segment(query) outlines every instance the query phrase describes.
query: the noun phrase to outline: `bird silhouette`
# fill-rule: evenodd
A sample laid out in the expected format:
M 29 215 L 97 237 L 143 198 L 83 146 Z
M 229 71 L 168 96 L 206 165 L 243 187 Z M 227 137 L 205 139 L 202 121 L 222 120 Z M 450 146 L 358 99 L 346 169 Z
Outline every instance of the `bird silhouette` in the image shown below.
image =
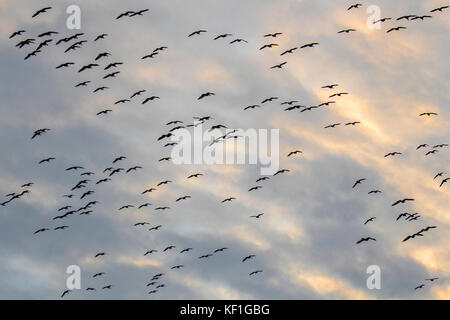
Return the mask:
M 359 244 L 363 242 L 367 242 L 371 240 L 374 241 L 376 241 L 376 239 L 371 237 L 366 237 L 364 238 L 364 237 L 362 238 L 355 243 L 358 244 Z

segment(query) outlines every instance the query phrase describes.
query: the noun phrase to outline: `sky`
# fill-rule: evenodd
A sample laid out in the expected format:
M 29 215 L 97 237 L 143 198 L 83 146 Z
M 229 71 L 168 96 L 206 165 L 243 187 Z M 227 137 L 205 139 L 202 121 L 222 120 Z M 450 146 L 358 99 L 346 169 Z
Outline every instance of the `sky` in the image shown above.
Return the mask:
M 409 14 L 422 15 L 449 3 L 441 0 L 361 1 L 362 7 L 350 10 L 351 1 L 260 0 L 194 1 L 48 1 L 0 0 L 0 109 L 0 200 L 10 193 L 28 189 L 29 194 L 0 207 L 0 299 L 59 299 L 66 288 L 67 266 L 78 265 L 81 270 L 81 290 L 73 290 L 63 299 L 446 299 L 450 298 L 449 214 L 450 184 L 439 185 L 450 173 L 448 148 L 436 148 L 436 154 L 425 155 L 436 145 L 449 143 L 450 9 L 433 13 L 431 20 L 395 21 L 398 17 Z M 204 129 L 220 123 L 232 129 L 279 129 L 280 168 L 291 170 L 255 184 L 260 175 L 260 165 L 176 164 L 158 159 L 171 156 L 168 140 L 156 141 L 172 127 L 165 124 L 176 119 L 190 125 L 197 116 L 211 116 Z M 66 212 L 57 209 L 69 205 L 76 209 L 96 199 L 91 215 L 75 214 L 59 221 L 52 218 Z M 68 30 L 66 7 L 76 4 L 81 8 L 81 30 Z M 368 6 L 377 5 L 382 17 L 393 17 L 378 29 L 368 28 Z M 381 269 L 381 289 L 367 289 L 367 268 L 373 264 Z M 306 111 L 285 111 L 281 102 L 295 100 L 302 106 L 314 106 L 331 100 L 337 103 Z M 102 170 L 111 167 L 143 167 L 135 172 L 115 174 L 108 183 L 94 184 L 109 175 Z M 37 36 L 46 31 L 59 31 L 37 56 L 23 60 L 44 39 Z M 77 40 L 88 40 L 80 48 L 64 53 L 72 42 L 55 45 L 56 40 L 83 32 Z M 85 188 L 71 191 L 86 170 L 94 172 Z M 116 18 L 122 11 L 148 9 L 142 16 Z M 285 50 L 313 42 L 320 45 L 280 56 Z M 419 237 L 401 242 L 426 226 L 438 226 Z M 421 214 L 418 220 L 395 219 L 402 212 Z M 162 45 L 168 47 L 153 58 L 140 59 Z M 147 91 L 123 104 L 113 104 L 140 90 Z M 20 49 L 15 44 L 29 37 L 37 41 Z M 29 139 L 40 127 L 52 129 L 34 139 Z M 154 286 L 146 286 L 157 273 L 165 273 Z M 206 259 L 198 258 L 223 247 L 229 248 Z M 53 9 L 32 18 L 34 12 L 48 5 Z M 416 200 L 393 206 L 396 200 L 410 197 Z M 83 65 L 98 63 L 93 69 L 77 72 Z M 123 62 L 119 67 L 103 70 L 110 62 Z M 116 70 L 121 73 L 111 80 L 102 77 Z M 23 28 L 26 32 L 9 40 L 12 33 Z M 46 157 L 57 158 L 48 164 L 37 164 Z M 64 62 L 75 62 L 69 68 L 55 68 Z M 363 237 L 372 237 L 377 240 L 355 244 Z M 83 166 L 85 170 L 65 171 L 70 166 Z M 86 190 L 95 190 L 95 194 L 79 199 Z M 104 108 L 114 110 L 106 115 L 95 115 Z M 213 38 L 226 32 L 233 36 L 217 40 Z M 208 31 L 188 38 L 189 33 L 203 29 Z M 246 190 L 258 184 L 264 187 L 251 193 Z M 192 198 L 176 203 L 175 199 L 188 194 Z M 349 34 L 337 34 L 341 29 L 357 29 Z M 386 33 L 396 26 L 404 26 L 408 29 Z M 204 92 L 212 92 L 216 95 L 198 100 Z M 161 97 L 142 105 L 144 97 Z M 279 46 L 258 50 L 267 43 L 275 43 Z M 166 285 L 153 294 L 147 293 L 160 284 Z M 350 93 L 330 100 L 331 93 Z M 108 90 L 92 93 L 99 86 L 109 86 Z M 286 157 L 292 150 L 301 150 L 302 154 Z M 102 51 L 112 55 L 95 61 Z M 85 87 L 74 86 L 85 80 L 92 81 Z M 151 225 L 134 227 L 134 223 L 146 221 Z M 246 106 L 256 104 L 262 107 L 243 111 Z M 195 172 L 204 174 L 198 178 L 186 179 Z M 275 32 L 283 33 L 275 38 L 263 36 Z M 159 231 L 147 231 L 155 225 L 163 225 Z M 93 41 L 101 33 L 108 34 L 103 40 Z M 114 159 L 123 155 L 127 158 L 112 165 Z M 286 61 L 281 70 L 269 68 Z M 136 209 L 147 201 L 152 204 L 148 208 Z M 425 112 L 436 112 L 436 116 L 418 116 Z M 227 197 L 237 197 L 233 202 L 221 203 Z M 248 42 L 229 44 L 238 37 Z M 151 186 L 157 189 L 150 193 L 140 194 Z M 280 99 L 261 104 L 269 96 Z M 98 252 L 107 252 L 105 257 L 93 258 Z M 340 84 L 334 89 L 321 88 L 330 84 Z M 367 179 L 353 189 L 356 179 Z M 241 262 L 247 255 L 256 255 L 252 260 Z M 353 127 L 343 125 L 354 121 L 361 122 Z M 323 128 L 334 123 L 343 123 L 335 128 Z M 394 151 L 402 153 L 391 157 L 383 156 Z M 136 207 L 118 211 L 128 203 Z M 160 206 L 169 206 L 170 210 L 156 211 Z M 52 230 L 61 225 L 70 226 L 64 230 Z M 26 182 L 35 182 L 31 187 L 21 188 Z M 182 249 L 192 247 L 191 252 L 180 254 Z M 164 179 L 173 182 L 156 187 Z M 176 248 L 163 253 L 163 249 L 172 245 Z M 61 197 L 69 193 L 76 195 L 71 199 Z M 433 179 L 438 172 L 447 172 L 441 177 Z M 51 229 L 34 235 L 39 228 Z M 159 251 L 143 256 L 151 248 Z M 264 212 L 260 219 L 249 217 Z M 264 272 L 248 276 L 255 269 Z M 372 190 L 382 190 L 377 194 L 367 194 Z M 439 277 L 433 283 L 424 279 Z M 101 287 L 112 284 L 110 291 Z

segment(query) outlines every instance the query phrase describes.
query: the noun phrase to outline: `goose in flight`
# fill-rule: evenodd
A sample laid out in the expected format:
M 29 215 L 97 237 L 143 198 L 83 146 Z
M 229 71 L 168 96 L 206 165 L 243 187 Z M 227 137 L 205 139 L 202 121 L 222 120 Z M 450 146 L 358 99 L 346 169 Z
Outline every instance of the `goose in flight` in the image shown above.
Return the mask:
M 355 3 L 357 4 L 354 4 L 349 7 L 348 7 L 347 11 L 354 9 L 356 9 L 362 6 L 363 5 L 359 3 Z
M 229 198 L 227 198 L 222 201 L 222 203 L 228 202 L 232 202 L 232 201 L 237 199 L 238 198 L 231 197 Z
M 83 167 L 79 166 L 72 166 L 74 167 L 70 167 L 66 169 L 64 170 L 66 171 L 73 171 L 81 169 L 85 169 Z
M 123 104 L 127 102 L 131 102 L 130 101 L 129 99 L 121 99 L 119 100 L 114 103 L 115 105 L 119 104 Z
M 128 17 L 135 13 L 134 11 L 126 11 L 126 12 L 119 14 L 120 15 L 116 17 L 116 20 L 121 18 L 124 17 L 128 16 Z
M 238 39 L 235 39 L 229 43 L 232 44 L 242 42 L 248 43 L 248 41 L 240 38 L 236 38 Z
M 273 100 L 277 100 L 279 98 L 277 97 L 272 97 L 264 99 L 261 103 L 262 104 L 273 101 Z
M 66 290 L 62 293 L 61 298 L 62 298 L 66 295 L 70 293 L 72 291 L 70 290 Z
M 16 47 L 20 48 L 24 48 L 22 47 L 27 46 L 34 43 L 35 41 L 35 39 L 30 38 L 25 40 L 24 40 L 20 42 L 17 45 L 16 43 Z
M 159 141 L 166 138 L 172 137 L 174 135 L 171 133 L 167 133 L 169 134 L 164 134 L 160 136 L 157 140 L 158 141 Z
M 365 225 L 370 222 L 373 222 L 376 218 L 377 217 L 372 217 L 368 219 L 367 219 L 364 224 Z
M 112 78 L 116 77 L 119 73 L 120 75 L 120 71 L 115 71 L 117 72 L 113 72 L 104 76 L 103 79 Z
M 53 34 L 59 34 L 58 32 L 54 31 L 49 31 L 42 33 L 37 36 L 40 37 L 47 37 L 52 35 Z
M 325 129 L 330 128 L 334 128 L 342 124 L 340 123 L 333 123 L 335 124 L 328 125 L 324 127 Z
M 372 190 L 367 193 L 369 194 L 375 194 L 382 193 L 382 191 L 378 190 Z
M 440 172 L 436 174 L 434 178 L 434 180 L 439 177 L 441 177 L 445 174 L 447 173 L 444 172 Z
M 155 188 L 151 188 L 146 190 L 145 190 L 140 194 L 144 194 L 149 193 L 156 190 Z
M 405 219 L 407 219 L 412 216 L 412 215 L 406 212 L 399 214 L 396 220 L 397 222 L 400 218 L 405 217 L 407 218 Z
M 36 56 L 37 53 L 42 52 L 38 49 L 36 50 L 35 50 L 32 52 L 28 54 L 27 55 L 24 59 L 24 60 L 28 60 L 30 57 L 35 56 Z
M 401 203 L 403 204 L 407 202 L 405 201 L 413 201 L 416 199 L 408 198 L 403 198 L 405 199 L 401 199 L 396 201 L 391 205 L 394 206 L 395 206 Z
M 127 172 L 125 173 L 128 173 L 132 171 L 135 171 L 139 169 L 143 169 L 142 168 L 141 166 L 133 166 L 135 167 L 131 167 L 125 171 Z
M 255 271 L 254 271 L 249 274 L 250 276 L 255 275 L 259 273 L 262 273 L 264 271 L 262 270 L 257 270 Z
M 108 175 L 111 176 L 117 173 L 121 173 L 119 172 L 126 170 L 123 168 L 119 168 L 112 170 L 110 174 Z
M 107 255 L 107 253 L 105 252 L 99 252 L 101 253 L 97 253 L 94 257 L 95 258 L 101 257 Z
M 93 275 L 93 279 L 94 278 L 105 275 L 105 272 L 99 272 L 101 273 L 97 273 Z
M 437 277 L 433 278 L 424 279 L 427 281 L 433 282 L 434 281 L 440 279 Z
M 177 200 L 176 198 L 176 202 L 178 202 L 182 200 L 186 200 L 191 198 L 191 196 L 185 196 L 181 197 L 180 196 Z
M 403 238 L 402 242 L 405 242 L 409 240 L 410 239 L 412 239 L 418 236 L 423 236 L 423 234 L 422 234 L 419 232 L 412 235 L 408 235 L 404 240 Z
M 99 40 L 102 39 L 103 39 L 107 36 L 109 35 L 107 34 L 101 34 L 97 36 L 94 40 L 94 42 Z
M 416 150 L 421 149 L 419 148 L 424 148 L 430 146 L 427 144 L 423 144 L 419 145 L 417 148 L 416 146 Z
M 291 157 L 290 156 L 303 153 L 301 150 L 294 150 L 296 151 L 291 151 L 287 156 L 287 157 Z
M 352 28 L 348 29 L 345 29 L 338 32 L 338 34 L 348 33 L 358 31 L 355 29 L 351 29 Z
M 129 17 L 133 17 L 137 15 L 142 16 L 144 13 L 149 11 L 149 9 L 144 9 L 142 10 L 141 10 L 134 12 L 129 15 Z
M 94 90 L 93 89 L 93 93 L 100 92 L 98 91 L 103 91 L 107 89 L 109 89 L 109 87 L 105 86 L 101 86 L 103 87 L 99 87 Z
M 141 95 L 141 94 L 146 92 L 146 90 L 140 90 L 134 93 L 130 96 L 130 99 L 132 99 L 137 96 Z
M 67 63 L 63 63 L 57 66 L 56 69 L 58 69 L 68 67 L 71 65 L 76 64 L 73 62 L 65 62 Z
M 167 247 L 162 251 L 165 252 L 172 249 L 176 248 L 176 247 L 172 245 Z
M 143 255 L 146 256 L 149 254 L 151 254 L 157 252 L 157 250 L 155 250 L 151 249 L 153 250 L 149 250 Z
M 96 58 L 95 57 L 95 61 L 96 61 L 104 57 L 112 56 L 111 55 L 111 54 L 107 52 L 103 52 L 103 53 L 98 54 Z
M 152 101 L 156 99 L 160 99 L 160 97 L 156 96 L 150 96 L 152 97 L 147 97 L 142 103 L 142 104 L 146 104 L 148 101 Z
M 81 82 L 75 85 L 75 87 L 87 86 L 91 81 L 85 81 Z
M 39 129 L 35 131 L 34 132 L 31 138 L 32 140 L 37 137 L 44 133 L 45 133 L 51 130 L 52 129 L 44 128 L 43 129 Z
M 362 182 L 366 180 L 366 178 L 360 178 L 362 179 L 358 179 L 353 185 L 352 188 L 354 188 L 358 185 L 362 183 Z
M 202 94 L 196 99 L 199 100 L 200 100 L 206 97 L 212 96 L 216 94 L 211 92 L 207 92 Z
M 122 62 L 113 62 L 115 63 L 111 63 L 107 65 L 104 69 L 105 70 L 107 70 L 113 67 L 116 67 L 123 64 Z
M 450 178 L 445 178 L 447 179 L 442 180 L 441 184 L 440 182 L 440 187 L 442 187 L 444 183 L 448 183 L 446 182 L 450 181 Z
M 159 210 L 163 211 L 168 210 L 171 208 L 166 206 L 165 206 L 163 207 L 159 207 L 155 208 L 155 210 Z
M 139 223 L 135 223 L 134 226 L 141 226 L 148 225 L 151 223 L 145 222 L 137 222 Z
M 274 33 L 270 33 L 263 36 L 266 37 L 272 37 L 274 38 L 278 36 L 284 34 L 280 32 L 276 32 Z
M 434 116 L 438 115 L 438 113 L 432 112 L 425 112 L 418 115 L 421 116 Z
M 284 109 L 284 111 L 291 111 L 297 109 L 299 109 L 303 107 L 304 108 L 301 112 L 313 110 L 311 109 L 315 108 L 319 108 L 315 106 L 314 106 L 307 108 L 301 105 L 294 105 L 296 106 L 291 106 L 289 107 Z
M 417 233 L 419 233 L 426 232 L 432 229 L 436 229 L 438 227 L 436 226 L 426 226 L 428 227 L 424 228 Z
M 154 227 L 153 227 L 148 230 L 149 231 L 153 231 L 154 230 L 158 231 L 162 226 L 163 225 L 159 225 Z
M 286 172 L 290 172 L 290 170 L 286 169 L 280 169 L 282 170 L 278 170 L 274 175 L 275 176 L 279 174 L 286 173 Z
M 387 18 L 382 18 L 374 21 L 373 24 L 376 24 L 381 22 L 385 22 L 389 20 L 392 20 L 392 18 L 389 18 L 385 17 Z
M 51 230 L 48 228 L 42 228 L 37 230 L 33 233 L 36 234 L 40 233 Z
M 192 174 L 187 177 L 187 179 L 196 178 L 200 177 L 198 176 L 203 176 L 203 174 L 199 173 L 195 173 L 197 174 Z
M 125 205 L 121 207 L 118 209 L 120 211 L 125 209 L 134 208 L 134 205 Z
M 101 111 L 96 114 L 97 116 L 105 114 L 103 115 L 105 115 L 113 111 L 110 109 L 106 109 Z
M 256 255 L 251 255 L 244 257 L 242 261 L 243 262 L 248 261 L 246 260 L 254 259 L 252 258 L 256 257 Z
M 127 158 L 124 156 L 118 156 L 120 157 L 116 157 L 113 161 L 112 163 L 114 164 L 119 161 L 125 160 Z
M 170 125 L 182 124 L 184 122 L 180 120 L 175 120 L 171 121 L 165 124 L 169 126 Z
M 422 284 L 414 288 L 414 290 L 422 289 L 425 285 L 426 284 Z
M 260 213 L 262 214 L 258 214 L 256 215 L 250 216 L 250 218 L 254 218 L 258 219 L 264 215 L 264 213 Z
M 308 48 L 312 48 L 320 44 L 317 42 L 311 42 L 313 43 L 308 43 L 301 46 L 300 45 L 300 49 Z
M 421 16 L 416 16 L 411 19 L 412 20 L 417 20 L 419 19 L 423 21 L 424 19 L 428 18 L 432 18 L 432 16 L 428 15 L 425 15 Z
M 394 31 L 399 31 L 403 29 L 407 29 L 406 27 L 400 26 L 398 27 L 394 27 L 389 29 L 386 33 L 390 33 Z
M 179 269 L 184 267 L 184 265 L 178 265 L 171 267 L 171 269 Z
M 163 181 L 157 184 L 157 186 L 165 185 L 172 182 L 173 181 L 167 180 L 165 181 Z
M 337 96 L 340 97 L 343 95 L 347 95 L 350 93 L 344 92 L 339 92 L 341 93 L 336 93 L 329 96 L 329 98 L 332 98 Z
M 431 13 L 438 12 L 443 12 L 444 9 L 446 9 L 450 8 L 450 6 L 448 5 L 440 7 L 434 9 L 430 11 Z
M 183 249 L 180 253 L 180 254 L 186 252 L 188 252 L 194 249 L 192 248 L 185 248 L 187 249 Z
M 221 34 L 215 37 L 213 40 L 217 40 L 222 38 L 226 38 L 227 37 L 232 36 L 232 34 L 227 33 L 225 34 Z
M 294 48 L 289 49 L 281 53 L 280 56 L 282 56 L 289 53 L 293 53 L 294 51 L 298 49 L 298 47 L 294 47 Z
M 397 155 L 401 155 L 403 153 L 399 152 L 393 152 L 389 153 L 383 156 L 386 157 L 384 158 Z
M 282 69 L 283 66 L 287 64 L 287 62 L 283 62 L 277 65 L 273 65 L 275 66 L 270 67 L 270 69 L 275 69 L 277 68 Z
M 55 158 L 54 157 L 51 157 L 44 159 L 40 161 L 39 160 L 39 164 L 45 163 L 45 162 L 49 163 L 51 160 L 55 160 Z
M 417 16 L 415 15 L 404 15 L 406 16 L 402 16 L 396 19 L 398 21 L 404 20 L 408 20 L 408 21 L 413 18 Z
M 15 37 L 16 36 L 20 36 L 21 34 L 27 32 L 24 30 L 20 30 L 13 32 L 9 37 L 9 39 L 11 39 Z
M 262 50 L 266 48 L 271 48 L 275 46 L 279 46 L 278 44 L 274 43 L 269 43 L 271 44 L 266 44 L 259 48 L 259 50 Z
M 30 187 L 35 184 L 33 182 L 29 182 L 27 183 L 22 185 L 21 188 Z
M 40 14 L 44 13 L 53 8 L 51 7 L 45 7 L 35 12 L 32 16 L 32 18 L 34 18 Z
M 93 192 L 95 191 L 90 190 L 84 193 L 83 194 L 80 198 L 81 199 L 85 198 L 85 197 L 90 195 L 96 192 Z
M 188 37 L 191 37 L 195 35 L 201 35 L 199 34 L 207 32 L 207 30 L 198 30 L 196 31 L 195 31 L 189 34 Z
M 367 238 L 362 238 L 355 243 L 358 244 L 359 244 L 363 242 L 367 242 L 371 240 L 376 241 L 376 239 L 371 237 L 365 237 Z

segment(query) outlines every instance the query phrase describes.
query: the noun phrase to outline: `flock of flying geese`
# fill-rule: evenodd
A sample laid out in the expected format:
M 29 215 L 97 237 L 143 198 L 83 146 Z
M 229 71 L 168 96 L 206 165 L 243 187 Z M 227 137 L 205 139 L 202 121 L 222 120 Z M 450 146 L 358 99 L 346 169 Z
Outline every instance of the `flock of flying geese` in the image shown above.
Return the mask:
M 92 198 L 96 192 L 95 188 L 107 183 L 120 173 L 131 174 L 143 168 L 139 165 L 117 166 L 126 160 L 125 155 L 112 159 L 112 165 L 104 169 L 102 178 L 94 180 L 88 178 L 97 174 L 87 170 L 82 166 L 67 167 L 66 172 L 80 172 L 81 180 L 74 184 L 63 198 L 85 200 L 84 204 L 76 208 L 72 205 L 65 205 L 58 209 L 58 213 L 52 221 L 64 220 L 74 215 L 85 216 L 93 214 L 93 208 L 100 203 Z M 35 57 L 53 42 L 57 46 L 65 44 L 64 54 L 78 50 L 90 42 L 83 32 L 58 39 L 52 38 L 60 32 L 50 31 L 39 34 L 35 37 L 23 37 L 29 34 L 24 30 L 19 30 L 10 35 L 10 39 L 22 38 L 15 46 L 20 49 L 35 45 L 36 38 L 41 39 L 34 50 L 26 54 L 24 60 Z M 104 70 L 103 81 L 117 77 L 120 73 L 119 67 L 125 63 L 118 61 L 107 61 L 112 54 L 108 52 L 99 52 L 89 64 L 79 66 L 77 73 L 82 73 L 95 68 Z M 193 124 L 185 124 L 180 120 L 174 120 L 165 124 L 172 127 L 156 140 L 162 142 L 171 137 L 176 130 L 195 126 L 214 119 L 210 116 L 193 117 Z M 385 17 L 373 23 L 384 23 L 390 20 L 397 21 L 422 21 L 432 18 L 432 14 L 441 13 L 450 6 L 444 6 L 431 10 L 429 15 L 407 15 L 396 18 Z M 285 111 L 299 110 L 301 113 L 336 103 L 333 99 L 311 106 L 299 105 L 297 100 L 281 101 L 281 106 L 286 106 Z M 31 193 L 32 181 L 22 185 L 19 190 L 6 195 L 6 200 L 0 203 L 3 207 Z M 161 281 L 165 274 L 159 273 L 154 275 L 146 286 L 150 288 L 149 294 L 154 294 L 166 286 Z M 286 57 L 298 50 L 315 48 L 321 44 L 317 42 L 309 42 L 296 47 L 281 50 L 280 57 Z M 141 89 L 114 101 L 112 105 L 125 104 L 144 95 L 148 91 Z M 119 20 L 140 17 L 148 13 L 149 8 L 136 11 L 127 11 L 119 14 L 115 19 Z M 142 60 L 153 59 L 167 50 L 168 46 L 160 46 L 143 56 Z M 125 204 L 117 209 L 121 211 L 131 209 L 141 210 L 153 204 L 145 202 L 137 204 Z M 279 100 L 279 97 L 267 97 L 257 104 L 244 107 L 243 111 L 261 108 L 264 104 Z M 38 228 L 33 234 L 69 229 L 69 225 L 62 224 L 52 227 Z M 406 236 L 402 241 L 410 241 L 438 227 L 428 226 L 413 234 Z M 171 244 L 159 250 L 152 248 L 143 253 L 143 257 L 160 252 L 165 253 L 178 248 Z M 406 212 L 399 214 L 396 220 L 417 221 L 421 216 L 417 213 L 412 214 Z M 135 222 L 134 227 L 149 227 L 148 231 L 159 231 L 163 225 L 152 225 L 145 221 Z M 216 143 L 229 139 L 240 138 L 236 129 L 211 142 Z M 171 183 L 171 180 L 163 180 L 155 186 L 142 191 L 143 196 Z M 224 247 L 198 256 L 199 261 L 206 259 L 229 249 Z M 33 132 L 30 139 L 37 139 L 52 130 L 46 127 Z M 446 144 L 437 144 L 425 153 L 426 157 L 436 153 L 442 148 L 449 146 Z M 50 11 L 53 7 L 45 7 L 35 12 L 32 16 L 33 20 Z M 91 88 L 94 95 L 110 88 L 103 83 Z M 444 178 L 445 172 L 439 172 L 433 179 L 443 178 L 440 183 L 440 187 L 450 180 L 450 176 Z M 74 62 L 66 61 L 55 66 L 56 69 L 67 69 L 74 65 Z M 414 198 L 406 198 L 393 202 L 392 208 L 415 200 Z M 145 104 L 161 97 L 154 95 L 142 97 L 140 104 Z M 260 47 L 259 51 L 267 50 L 280 46 L 274 42 L 270 42 Z M 213 41 L 234 37 L 230 32 L 214 36 Z M 266 33 L 263 38 L 272 39 L 282 36 L 283 32 Z M 87 80 L 74 84 L 75 88 L 91 86 L 92 80 Z M 331 99 L 350 94 L 343 91 L 333 92 L 328 96 Z M 188 34 L 188 38 L 199 36 L 209 31 L 202 29 Z M 392 26 L 385 32 L 389 33 L 406 29 L 406 26 Z M 375 237 L 365 236 L 355 243 L 360 244 L 365 242 L 376 241 Z M 243 38 L 233 38 L 228 44 L 249 43 Z M 56 157 L 48 157 L 37 162 L 41 165 L 55 161 Z M 214 92 L 206 92 L 199 95 L 198 100 L 215 96 Z M 336 32 L 340 34 L 349 34 L 358 31 L 352 28 L 347 28 Z M 180 195 L 174 202 L 191 200 L 191 195 Z M 334 90 L 340 84 L 328 84 L 321 88 L 325 90 Z M 109 35 L 105 33 L 93 37 L 94 42 L 105 39 Z M 105 109 L 97 112 L 97 117 L 111 113 L 113 109 Z M 186 179 L 200 179 L 203 173 L 189 174 Z M 269 68 L 272 69 L 282 69 L 288 62 L 284 61 Z M 402 152 L 395 151 L 384 155 L 385 158 L 399 156 Z M 251 254 L 242 258 L 242 264 L 254 259 L 255 255 Z M 211 126 L 210 131 L 228 128 L 221 124 Z M 293 150 L 286 156 L 289 157 L 302 154 L 302 150 Z M 356 188 L 367 179 L 362 177 L 354 183 L 352 188 Z M 94 255 L 95 260 L 104 258 L 108 253 L 100 252 Z M 187 254 L 194 249 L 189 247 L 180 249 L 179 254 Z M 359 125 L 360 121 L 344 122 L 345 127 Z M 264 187 L 259 184 L 249 188 L 248 192 L 256 191 Z M 153 209 L 159 211 L 171 210 L 169 206 L 158 206 Z M 256 184 L 271 179 L 266 175 L 257 179 Z M 363 5 L 358 3 L 350 6 L 347 10 L 356 10 Z M 419 115 L 429 117 L 439 115 L 434 112 L 426 112 Z M 330 129 L 338 127 L 342 123 L 333 123 L 324 127 Z M 222 203 L 233 202 L 237 197 L 229 197 L 222 200 Z M 93 278 L 100 278 L 106 274 L 104 271 L 93 274 Z M 264 271 L 259 269 L 250 272 L 248 276 L 254 276 Z M 262 219 L 264 212 L 249 217 L 253 219 Z M 173 270 L 183 269 L 185 265 L 176 265 L 169 268 Z M 111 289 L 114 285 L 109 284 L 101 286 L 102 290 Z M 369 190 L 368 195 L 383 193 L 379 190 Z M 177 144 L 171 141 L 162 145 L 167 148 Z M 274 176 L 288 172 L 288 169 L 280 169 Z M 377 217 L 371 217 L 364 222 L 365 225 L 374 221 Z M 158 162 L 171 161 L 171 157 L 162 157 Z M 417 150 L 429 147 L 429 144 L 420 144 Z M 61 297 L 67 296 L 72 290 L 65 290 Z M 86 291 L 96 291 L 95 287 L 88 287 Z M 425 284 L 421 284 L 414 289 L 424 288 Z M 432 282 L 439 278 L 425 279 Z M 78 195 L 73 192 L 80 191 Z

